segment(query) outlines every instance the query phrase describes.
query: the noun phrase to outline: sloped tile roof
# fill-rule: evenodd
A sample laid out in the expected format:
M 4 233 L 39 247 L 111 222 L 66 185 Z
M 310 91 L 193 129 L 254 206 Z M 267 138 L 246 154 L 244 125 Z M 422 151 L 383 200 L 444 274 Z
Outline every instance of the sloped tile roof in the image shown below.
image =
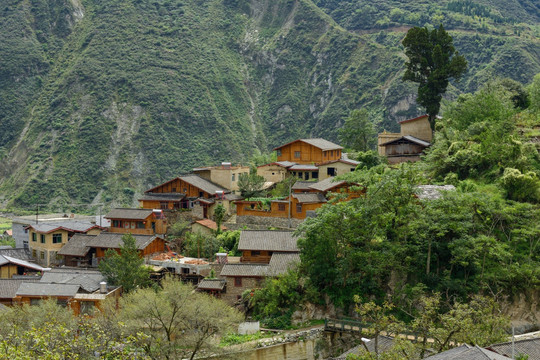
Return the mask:
M 297 199 L 299 203 L 326 203 L 327 201 L 325 197 L 320 193 L 294 193 L 293 192 L 292 197 Z
M 229 190 L 222 187 L 212 182 L 197 175 L 193 174 L 181 176 L 179 178 L 189 184 L 200 189 L 209 194 L 214 195 L 218 191 L 229 192 Z
M 15 249 L 12 248 L 8 249 L 0 249 L 0 255 L 5 255 L 23 260 L 33 260 L 33 257 L 32 257 L 29 249 L 25 249 L 21 248 Z
M 34 280 L 26 279 L 0 279 L 0 298 L 5 299 L 11 299 L 15 297 L 18 289 L 23 282 L 28 283 L 38 282 L 39 278 Z
M 533 339 L 515 340 L 514 343 L 514 354 L 519 354 L 528 355 L 528 360 L 540 360 L 540 338 L 531 338 Z M 507 342 L 491 345 L 487 348 L 499 354 L 504 356 L 511 357 L 512 353 L 512 342 Z
M 76 234 L 58 251 L 57 255 L 82 256 L 86 256 L 90 248 L 89 246 L 96 237 L 96 235 Z
M 369 352 L 375 353 L 375 343 L 374 338 L 366 342 L 365 345 L 361 344 L 356 346 L 343 353 L 339 356 L 332 360 L 345 360 L 348 355 L 361 355 L 362 353 L 366 353 L 366 347 Z M 380 335 L 378 338 L 378 351 L 381 353 L 390 350 L 394 344 L 394 340 L 392 337 Z
M 380 146 L 384 146 L 393 144 L 405 140 L 407 141 L 421 146 L 428 147 L 432 144 L 428 142 L 423 140 L 422 140 L 410 135 L 406 135 L 396 139 L 395 139 L 379 145 Z
M 331 189 L 344 184 L 347 182 L 343 180 L 339 181 L 335 181 L 335 177 L 331 177 L 326 179 L 325 179 L 316 183 L 311 184 L 310 188 L 318 191 L 325 192 L 331 190 Z
M 481 348 L 477 346 L 471 347 L 473 346 L 464 345 L 432 356 L 427 357 L 427 359 L 434 360 L 507 360 L 511 358 L 496 353 L 492 351 Z
M 309 165 L 297 164 L 298 165 L 294 165 L 288 168 L 289 171 L 317 171 L 319 170 L 317 166 L 313 165 Z
M 288 143 L 275 148 L 273 149 L 276 150 L 288 145 L 297 141 L 301 141 L 311 145 L 325 151 L 330 150 L 343 149 L 343 147 L 324 139 L 320 138 L 310 138 L 308 139 L 300 139 L 292 141 Z
M 328 161 L 320 163 L 317 164 L 317 167 L 319 167 L 335 163 L 339 162 L 350 165 L 355 166 L 359 165 L 361 163 L 358 161 L 347 158 L 340 158 L 342 159 Z
M 292 190 L 309 190 L 312 185 L 316 183 L 312 181 L 296 181 L 296 183 L 292 186 Z
M 76 294 L 80 287 L 80 285 L 66 284 L 53 284 L 36 282 L 32 283 L 28 282 L 24 282 L 20 284 L 20 285 L 16 293 L 17 296 L 51 296 L 68 297 L 72 297 Z
M 39 283 L 62 284 L 70 284 L 79 286 L 88 292 L 94 292 L 100 288 L 100 282 L 104 281 L 104 277 L 100 272 L 95 270 L 73 269 L 65 269 L 60 268 L 56 269 L 53 269 L 44 273 Z
M 179 193 L 154 193 L 150 192 L 142 195 L 138 200 L 141 201 L 181 201 L 185 196 L 185 194 Z
M 67 231 L 80 232 L 86 232 L 94 228 L 100 228 L 98 225 L 89 221 L 65 220 L 66 221 L 43 222 L 36 224 L 31 224 L 27 226 L 33 229 L 37 232 L 47 234 L 62 229 Z
M 140 220 L 144 220 L 149 217 L 153 213 L 153 209 L 148 209 L 126 208 L 117 208 L 111 210 L 106 216 L 106 218 L 111 219 L 119 219 Z
M 203 226 L 212 230 L 217 230 L 217 223 L 212 220 L 208 219 L 202 219 L 195 222 L 202 226 Z M 222 230 L 227 230 L 227 227 L 222 224 L 221 227 Z
M 226 282 L 226 280 L 222 279 L 204 279 L 198 284 L 197 288 L 199 289 L 206 290 L 223 290 L 225 286 Z
M 15 258 L 5 255 L 0 255 L 0 265 L 4 265 L 10 263 L 19 266 L 31 269 L 37 271 L 42 271 L 46 269 L 42 267 L 41 266 L 31 262 Z
M 243 230 L 240 235 L 238 250 L 259 250 L 289 252 L 298 252 L 297 241 L 296 237 L 294 237 L 292 231 L 257 230 Z
M 300 263 L 300 257 L 299 253 L 292 253 L 274 252 L 271 257 L 269 265 L 270 266 L 268 274 L 274 276 L 280 275 L 286 273 L 289 269 L 293 268 Z
M 269 265 L 263 264 L 225 264 L 219 276 L 226 276 L 249 277 L 266 277 L 269 269 Z
M 123 244 L 122 236 L 126 234 L 116 233 L 102 232 L 91 242 L 90 247 L 109 248 L 120 248 Z M 136 245 L 139 250 L 143 250 L 158 237 L 154 235 L 132 235 L 136 241 Z

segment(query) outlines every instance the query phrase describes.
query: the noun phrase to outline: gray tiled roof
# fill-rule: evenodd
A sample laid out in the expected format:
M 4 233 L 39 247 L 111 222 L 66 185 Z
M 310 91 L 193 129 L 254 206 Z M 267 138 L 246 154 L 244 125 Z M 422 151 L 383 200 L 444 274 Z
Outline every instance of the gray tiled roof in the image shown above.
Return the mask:
M 410 142 L 426 147 L 428 147 L 432 144 L 428 142 L 423 140 L 422 140 L 410 135 L 406 135 L 404 136 L 387 142 L 379 145 L 380 146 L 384 146 L 389 145 L 400 142 L 401 141 L 406 140 Z
M 534 339 L 514 340 L 514 353 L 515 355 L 519 354 L 528 355 L 528 360 L 540 360 L 540 338 L 532 338 Z M 511 357 L 512 353 L 512 342 L 507 342 L 505 343 L 495 344 L 488 347 L 488 349 L 494 351 L 499 354 L 504 356 Z
M 511 358 L 496 353 L 492 351 L 481 348 L 477 346 L 462 345 L 462 346 L 428 357 L 426 359 L 435 360 L 507 360 Z
M 140 220 L 144 220 L 153 213 L 153 209 L 147 209 L 125 208 L 117 208 L 111 210 L 106 216 L 106 218 L 111 219 L 119 219 Z
M 365 345 L 361 344 L 356 346 L 343 353 L 339 356 L 332 360 L 345 360 L 348 355 L 359 355 L 366 352 L 366 350 L 372 353 L 375 353 L 375 343 L 374 338 L 366 342 Z M 391 349 L 394 343 L 394 339 L 391 337 L 380 335 L 378 338 L 378 349 L 379 353 L 387 351 Z
M 335 163 L 339 162 L 350 165 L 355 166 L 355 167 L 360 164 L 360 162 L 355 160 L 350 159 L 347 157 L 343 157 L 347 154 L 343 153 L 341 159 L 328 161 L 317 164 L 318 168 L 319 167 Z
M 317 171 L 319 170 L 317 166 L 313 165 L 297 164 L 298 165 L 294 165 L 288 168 L 289 171 Z
M 41 266 L 34 263 L 28 261 L 15 258 L 5 255 L 0 255 L 0 265 L 4 265 L 10 263 L 19 266 L 31 269 L 37 271 L 42 271 L 46 268 L 41 267 Z
M 219 276 L 227 276 L 250 277 L 266 277 L 269 269 L 269 265 L 263 264 L 225 264 Z
M 92 292 L 98 290 L 100 286 L 100 282 L 104 281 L 103 275 L 98 271 L 94 270 L 72 269 L 66 269 L 58 268 L 43 273 L 40 283 L 63 284 L 68 284 L 80 286 L 87 292 Z
M 200 189 L 212 195 L 216 194 L 216 191 L 221 191 L 228 192 L 230 191 L 212 182 L 199 176 L 194 174 L 182 176 L 178 177 L 187 183 Z
M 18 280 L 12 279 L 0 279 L 0 298 L 5 299 L 11 299 L 15 297 L 18 289 L 20 285 L 24 282 L 28 283 L 37 282 L 40 280 L 38 278 L 34 280 L 25 279 L 23 280 L 16 279 Z
M 79 285 L 65 284 L 53 284 L 36 282 L 32 283 L 26 282 L 20 283 L 20 285 L 16 293 L 17 296 L 51 296 L 72 297 L 76 294 L 80 287 Z
M 40 233 L 49 233 L 55 231 L 59 229 L 63 229 L 69 231 L 82 232 L 86 232 L 94 228 L 99 228 L 99 226 L 89 221 L 65 220 L 66 221 L 43 222 L 37 224 L 33 224 L 27 225 L 31 228 Z
M 297 246 L 297 240 L 293 235 L 292 231 L 255 230 L 243 230 L 240 235 L 238 250 L 260 250 L 284 252 L 298 252 L 299 250 Z
M 150 192 L 142 195 L 138 200 L 141 201 L 181 201 L 185 196 L 185 194 L 179 193 L 154 193 Z
M 116 233 L 102 232 L 91 242 L 90 247 L 109 248 L 120 248 L 123 244 L 122 236 L 126 234 Z M 143 250 L 153 241 L 158 237 L 154 235 L 132 235 L 136 241 L 136 245 L 139 250 Z
M 292 197 L 297 199 L 299 203 L 326 203 L 327 201 L 325 197 L 320 193 L 294 193 L 293 192 Z
M 16 249 L 11 248 L 9 249 L 0 249 L 0 255 L 4 255 L 16 258 L 23 260 L 33 260 L 33 257 L 32 257 L 29 249 L 20 248 Z
M 223 290 L 226 283 L 226 280 L 222 279 L 204 279 L 198 284 L 197 289 L 210 290 Z
M 343 180 L 339 181 L 335 181 L 335 177 L 332 177 L 328 178 L 318 182 L 311 185 L 310 188 L 318 191 L 325 192 L 330 190 L 335 187 L 339 186 L 346 183 L 347 182 Z
M 288 168 L 297 164 L 297 163 L 289 161 L 279 161 L 271 164 L 276 164 L 282 167 Z
M 316 147 L 326 151 L 327 150 L 343 149 L 343 147 L 324 139 L 320 138 L 311 138 L 309 139 L 299 139 L 302 141 Z
M 269 275 L 275 276 L 286 273 L 289 269 L 293 268 L 300 263 L 300 258 L 299 253 L 288 253 L 274 252 L 271 257 L 269 265 L 270 267 L 269 271 Z
M 454 191 L 457 189 L 452 185 L 420 185 L 416 187 L 415 192 L 419 199 L 426 200 L 433 200 L 441 198 L 443 196 L 443 192 L 448 191 Z
M 315 184 L 315 182 L 311 181 L 298 181 L 292 186 L 292 190 L 309 190 L 311 185 Z
M 58 251 L 57 255 L 81 256 L 86 256 L 89 250 L 89 246 L 96 237 L 96 235 L 76 234 Z

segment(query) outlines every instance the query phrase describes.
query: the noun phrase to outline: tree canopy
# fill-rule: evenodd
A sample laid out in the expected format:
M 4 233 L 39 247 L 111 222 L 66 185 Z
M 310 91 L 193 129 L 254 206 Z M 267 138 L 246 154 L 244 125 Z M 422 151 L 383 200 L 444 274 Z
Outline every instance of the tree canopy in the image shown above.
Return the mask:
M 427 28 L 414 27 L 409 30 L 402 43 L 405 48 L 405 53 L 409 59 L 406 63 L 406 70 L 402 80 L 408 80 L 419 84 L 418 90 L 417 103 L 424 107 L 428 115 L 432 129 L 434 129 L 435 116 L 439 113 L 442 96 L 446 91 L 450 79 L 453 78 L 459 80 L 465 72 L 467 67 L 467 60 L 454 49 L 452 37 L 447 33 L 441 24 L 438 28 L 431 30 Z
M 341 143 L 346 147 L 352 150 L 359 151 L 365 151 L 372 150 L 376 143 L 376 131 L 373 123 L 369 118 L 369 112 L 365 109 L 356 109 L 351 111 L 349 115 L 345 120 L 344 126 L 339 131 L 339 138 Z

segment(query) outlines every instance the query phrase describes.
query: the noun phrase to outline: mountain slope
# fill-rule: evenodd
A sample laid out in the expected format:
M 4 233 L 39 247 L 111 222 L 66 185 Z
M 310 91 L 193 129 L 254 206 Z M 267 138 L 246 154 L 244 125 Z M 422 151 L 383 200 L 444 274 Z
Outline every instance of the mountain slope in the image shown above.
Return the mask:
M 379 128 L 396 129 L 396 121 L 422 112 L 414 103 L 415 85 L 401 81 L 404 59 L 400 42 L 409 26 L 448 19 L 457 48 L 468 58 L 471 69 L 463 81 L 448 91 L 451 98 L 461 91 L 471 91 L 494 76 L 508 76 L 527 84 L 540 69 L 540 50 L 538 16 L 536 2 L 524 1 L 482 7 L 470 16 L 466 1 L 436 3 L 424 0 L 430 10 L 418 16 L 419 6 L 389 0 L 375 5 L 363 1 L 259 0 L 132 0 L 70 0 L 13 0 L 4 8 L 0 23 L 0 39 L 5 44 L 0 57 L 0 94 L 2 98 L 0 121 L 0 202 L 26 208 L 38 203 L 69 207 L 67 203 L 132 203 L 137 192 L 197 166 L 216 164 L 221 161 L 244 161 L 254 154 L 298 137 L 319 136 L 334 140 L 345 115 L 352 109 L 364 106 L 372 111 Z M 500 18 L 502 13 L 521 19 L 522 23 Z

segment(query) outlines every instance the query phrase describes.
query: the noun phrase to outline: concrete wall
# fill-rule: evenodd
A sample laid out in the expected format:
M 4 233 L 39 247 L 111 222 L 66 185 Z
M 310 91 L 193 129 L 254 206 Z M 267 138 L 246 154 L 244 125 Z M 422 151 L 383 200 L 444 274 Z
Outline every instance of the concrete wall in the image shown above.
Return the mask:
M 334 176 L 345 174 L 355 170 L 356 166 L 354 165 L 347 164 L 342 162 L 334 162 L 336 163 L 331 163 L 318 166 L 319 170 L 319 181 L 325 180 L 326 179 L 333 176 L 328 175 L 328 168 L 334 168 L 335 170 L 335 174 Z
M 263 166 L 257 168 L 257 175 L 264 177 L 266 181 L 277 183 L 282 181 L 286 178 L 287 169 L 278 165 L 267 165 Z
M 26 232 L 24 228 L 28 225 L 25 223 L 12 222 L 12 232 L 13 232 L 12 236 L 15 240 L 16 246 L 14 247 L 19 248 L 28 248 L 28 243 L 29 237 L 28 232 L 27 230 Z

